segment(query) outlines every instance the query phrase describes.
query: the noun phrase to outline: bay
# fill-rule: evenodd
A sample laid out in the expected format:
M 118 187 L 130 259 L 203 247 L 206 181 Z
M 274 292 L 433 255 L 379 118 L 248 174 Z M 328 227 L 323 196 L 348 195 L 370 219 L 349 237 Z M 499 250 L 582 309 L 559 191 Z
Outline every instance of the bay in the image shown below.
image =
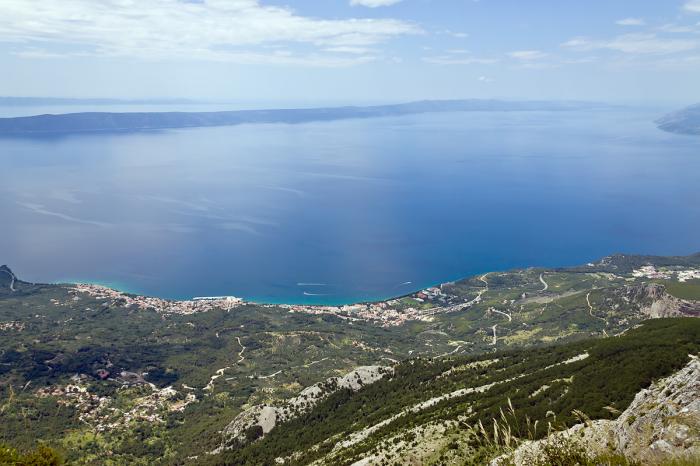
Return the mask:
M 266 302 L 337 304 L 380 299 L 481 272 L 529 266 L 559 266 L 583 263 L 613 253 L 687 254 L 700 251 L 700 138 L 663 133 L 652 123 L 664 110 L 613 107 L 565 112 L 475 112 L 431 114 L 285 125 L 248 125 L 149 132 L 0 139 L 0 263 L 8 263 L 20 277 L 34 281 L 82 281 L 108 284 L 127 291 L 170 298 L 230 295 Z

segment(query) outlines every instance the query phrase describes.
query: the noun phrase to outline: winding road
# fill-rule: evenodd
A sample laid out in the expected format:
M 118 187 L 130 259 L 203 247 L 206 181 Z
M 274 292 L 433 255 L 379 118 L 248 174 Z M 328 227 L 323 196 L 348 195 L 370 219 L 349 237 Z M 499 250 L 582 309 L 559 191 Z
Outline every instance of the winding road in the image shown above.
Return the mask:
M 544 280 L 543 275 L 544 274 L 540 274 L 539 279 L 542 284 L 543 284 L 543 288 L 540 291 L 540 292 L 547 291 L 548 287 L 548 285 L 546 281 Z
M 493 307 L 491 307 L 486 311 L 488 312 L 492 312 L 500 314 L 508 318 L 509 322 L 512 322 L 512 316 L 509 314 L 503 311 L 498 310 Z M 496 346 L 497 340 L 497 335 L 496 331 L 497 327 L 497 323 L 491 327 L 491 328 L 493 332 L 493 338 L 492 345 Z
M 512 316 L 509 314 L 505 312 L 496 309 L 492 307 L 488 309 L 490 310 L 489 311 L 497 313 L 503 315 L 508 318 L 509 322 L 512 322 Z
M 486 279 L 487 275 L 491 272 L 488 272 L 483 275 L 479 277 L 479 280 L 483 282 L 485 284 L 485 288 L 479 291 L 476 297 L 471 301 L 470 301 L 462 306 L 464 306 L 468 307 L 481 301 L 481 297 L 489 290 L 489 285 Z
M 213 376 L 211 376 L 210 380 L 206 386 L 205 386 L 204 390 L 212 391 L 214 383 L 217 379 L 223 376 L 225 371 L 233 367 L 234 366 L 228 366 L 217 370 Z M 243 353 L 246 348 L 241 342 L 240 337 L 236 337 L 238 343 L 242 348 L 240 352 L 238 353 L 239 359 L 236 364 L 242 363 L 245 359 Z M 218 331 L 217 333 L 217 339 L 218 337 Z
M 458 345 L 453 351 L 444 353 L 440 355 L 436 356 L 436 358 L 440 358 L 444 357 L 457 353 L 462 347 L 462 345 Z M 383 359 L 392 359 L 384 357 L 386 358 Z M 394 361 L 397 362 L 399 361 Z
M 266 376 L 259 376 L 256 378 L 261 379 L 265 379 L 272 378 L 281 373 L 282 373 L 282 370 L 280 370 L 276 372 Z
M 470 307 L 480 302 L 483 295 L 489 290 L 488 283 L 486 280 L 486 277 L 490 272 L 479 277 L 478 279 L 483 282 L 486 286 L 478 292 L 476 297 L 470 301 L 445 307 L 436 307 L 429 310 L 424 313 L 426 316 L 438 314 L 447 313 L 457 312 Z
M 486 286 L 486 290 L 488 290 L 488 283 L 486 279 L 487 275 L 491 272 L 488 272 L 483 275 L 479 277 L 479 280 L 483 282 Z
M 327 360 L 330 358 L 328 357 L 321 358 L 323 359 L 313 361 L 309 363 L 297 366 L 292 366 L 287 370 L 291 370 L 304 367 L 307 368 L 311 366 Z M 265 379 L 272 378 L 278 375 L 284 371 L 280 370 L 266 376 L 257 376 L 258 379 Z M 247 377 L 253 379 L 254 378 L 254 374 Z M 391 360 L 397 362 L 399 361 Z
M 597 316 L 593 314 L 593 307 L 590 301 L 590 296 L 591 292 L 588 292 L 586 296 L 586 300 L 589 308 L 589 313 L 592 317 L 603 321 L 607 327 L 608 323 L 607 320 L 604 318 Z M 603 332 L 607 337 L 607 332 L 603 328 Z
M 242 349 L 241 350 L 238 354 L 239 358 L 240 358 L 237 364 L 239 364 L 245 360 L 245 356 L 244 358 L 243 353 L 244 352 L 246 348 L 242 343 L 240 339 L 240 337 L 236 337 L 237 340 Z

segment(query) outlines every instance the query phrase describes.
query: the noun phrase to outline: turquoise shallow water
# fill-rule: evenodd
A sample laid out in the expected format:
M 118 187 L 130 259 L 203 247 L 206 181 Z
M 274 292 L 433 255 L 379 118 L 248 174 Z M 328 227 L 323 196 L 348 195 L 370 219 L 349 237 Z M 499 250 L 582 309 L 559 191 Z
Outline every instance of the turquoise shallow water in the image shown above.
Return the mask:
M 34 281 L 80 280 L 114 284 L 129 291 L 172 298 L 234 295 L 257 301 L 336 304 L 385 298 L 480 272 L 527 266 L 556 266 L 583 263 L 614 252 L 672 254 L 700 252 L 700 139 L 663 133 L 651 123 L 664 111 L 619 108 L 570 112 L 454 113 L 287 125 L 250 125 L 126 134 L 82 135 L 47 138 L 0 138 L 0 216 L 3 220 L 0 263 L 8 263 L 21 277 Z

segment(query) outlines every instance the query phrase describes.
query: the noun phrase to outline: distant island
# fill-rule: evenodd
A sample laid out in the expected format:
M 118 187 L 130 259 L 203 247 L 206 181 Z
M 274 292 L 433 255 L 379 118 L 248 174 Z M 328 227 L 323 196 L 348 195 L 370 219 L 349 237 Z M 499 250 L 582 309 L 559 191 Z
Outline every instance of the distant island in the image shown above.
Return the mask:
M 700 135 L 700 104 L 696 104 L 672 113 L 668 114 L 656 121 L 658 128 L 668 132 L 679 134 L 694 135 Z
M 562 111 L 593 107 L 598 104 L 570 102 L 526 101 L 520 102 L 492 100 L 476 100 L 465 100 L 421 101 L 400 104 L 358 107 L 354 106 L 323 108 L 254 110 L 203 112 L 144 112 L 122 113 L 94 112 L 59 114 L 50 114 L 22 117 L 0 118 L 0 135 L 55 134 L 67 133 L 139 131 L 181 128 L 223 126 L 250 123 L 301 123 L 315 121 L 325 121 L 356 118 L 366 118 L 415 114 L 434 112 L 493 111 Z

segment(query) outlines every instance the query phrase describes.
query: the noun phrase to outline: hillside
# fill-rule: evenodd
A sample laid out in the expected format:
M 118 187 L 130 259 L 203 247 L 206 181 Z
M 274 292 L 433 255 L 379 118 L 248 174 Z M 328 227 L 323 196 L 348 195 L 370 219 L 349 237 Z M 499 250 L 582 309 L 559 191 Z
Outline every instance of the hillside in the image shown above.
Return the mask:
M 679 134 L 696 135 L 700 135 L 700 104 L 697 104 L 669 114 L 661 118 L 656 122 L 659 128 L 665 131 Z
M 619 455 L 642 464 L 658 464 L 673 458 L 688 458 L 687 462 L 700 459 L 700 436 L 696 430 L 700 422 L 700 359 L 695 354 L 683 369 L 666 378 L 655 381 L 648 389 L 641 390 L 631 403 L 616 420 L 594 420 L 586 419 L 569 429 L 554 433 L 542 440 L 524 442 L 515 450 L 494 461 L 493 466 L 513 462 L 518 466 L 528 466 L 539 463 L 549 455 L 548 450 L 565 445 L 573 446 L 575 450 L 584 451 L 590 457 L 603 457 L 607 455 Z
M 498 381 L 487 393 L 495 397 L 481 411 L 495 410 L 515 383 L 504 380 L 558 363 L 544 372 L 535 371 L 517 383 L 552 387 L 549 393 L 564 392 L 569 369 L 596 362 L 592 338 L 606 337 L 599 344 L 646 344 L 643 338 L 626 339 L 634 327 L 650 318 L 700 316 L 700 256 L 663 257 L 616 255 L 579 267 L 550 270 L 536 268 L 483 274 L 383 302 L 334 307 L 254 304 L 236 300 L 174 301 L 130 295 L 94 285 L 26 283 L 5 266 L 0 273 L 0 441 L 21 449 L 34 448 L 38 438 L 61 450 L 73 464 L 101 464 L 106 457 L 115 464 L 170 464 L 195 463 L 218 457 L 206 454 L 218 450 L 224 456 L 231 442 L 260 437 L 256 422 L 242 421 L 236 429 L 234 420 L 275 416 L 275 422 L 264 424 L 268 437 L 245 448 L 254 456 L 258 443 L 272 442 L 298 421 L 294 416 L 366 393 L 362 386 L 397 388 L 368 419 L 380 422 L 399 408 L 421 403 L 425 392 L 438 396 L 475 386 L 466 377 L 479 373 L 479 388 Z M 648 339 L 654 343 L 642 352 L 652 354 L 657 346 L 666 363 L 652 364 L 613 400 L 603 390 L 597 401 L 614 402 L 621 411 L 640 387 L 684 364 L 696 331 L 694 320 L 659 320 L 651 330 L 670 333 Z M 575 397 L 560 405 L 559 420 L 570 422 L 570 411 L 580 400 Z M 432 409 L 400 420 L 438 419 L 442 414 Z M 577 409 L 590 408 L 589 415 L 601 415 L 601 404 L 589 399 Z M 436 406 L 459 407 L 464 394 L 436 402 Z M 632 359 L 625 359 L 616 370 L 637 373 Z M 675 341 L 685 353 L 670 351 L 656 340 Z M 312 429 L 308 441 L 321 441 L 327 430 Z M 591 356 L 585 361 L 559 364 L 587 352 Z M 415 383 L 429 383 L 431 390 L 415 392 Z M 456 366 L 452 375 L 430 381 Z M 328 423 L 328 429 L 341 429 L 343 424 Z M 414 371 L 419 379 L 403 379 Z M 342 454 L 349 459 L 354 447 Z M 541 348 L 518 353 L 523 348 Z
M 360 107 L 252 110 L 208 112 L 159 112 L 125 113 L 93 112 L 6 118 L 0 118 L 0 135 L 13 135 L 52 134 L 90 132 L 137 131 L 178 128 L 222 126 L 250 123 L 301 123 L 305 122 L 406 115 L 433 112 L 479 111 L 504 111 L 567 110 L 591 107 L 592 104 L 586 104 L 571 102 L 555 102 L 535 101 L 515 102 L 491 100 L 448 100 L 444 101 L 421 101 L 402 104 Z
M 250 443 L 230 439 L 223 452 L 206 460 L 211 464 L 350 464 L 360 461 L 364 464 L 438 464 L 458 458 L 462 460 L 472 458 L 475 464 L 483 464 L 499 448 L 486 448 L 471 427 L 480 423 L 491 430 L 494 420 L 510 428 L 514 445 L 520 438 L 539 438 L 547 434 L 549 423 L 558 428 L 580 422 L 574 413 L 578 411 L 594 419 L 612 419 L 629 405 L 639 390 L 648 386 L 653 380 L 672 374 L 688 363 L 689 355 L 700 351 L 700 321 L 687 319 L 648 321 L 622 336 L 543 348 L 498 352 L 486 356 L 410 360 L 394 366 L 393 376 L 383 378 L 358 391 L 344 389 L 333 394 L 310 410 L 276 427 L 260 440 Z M 626 413 L 622 420 L 628 420 L 632 414 Z M 634 411 L 641 417 L 644 409 Z

